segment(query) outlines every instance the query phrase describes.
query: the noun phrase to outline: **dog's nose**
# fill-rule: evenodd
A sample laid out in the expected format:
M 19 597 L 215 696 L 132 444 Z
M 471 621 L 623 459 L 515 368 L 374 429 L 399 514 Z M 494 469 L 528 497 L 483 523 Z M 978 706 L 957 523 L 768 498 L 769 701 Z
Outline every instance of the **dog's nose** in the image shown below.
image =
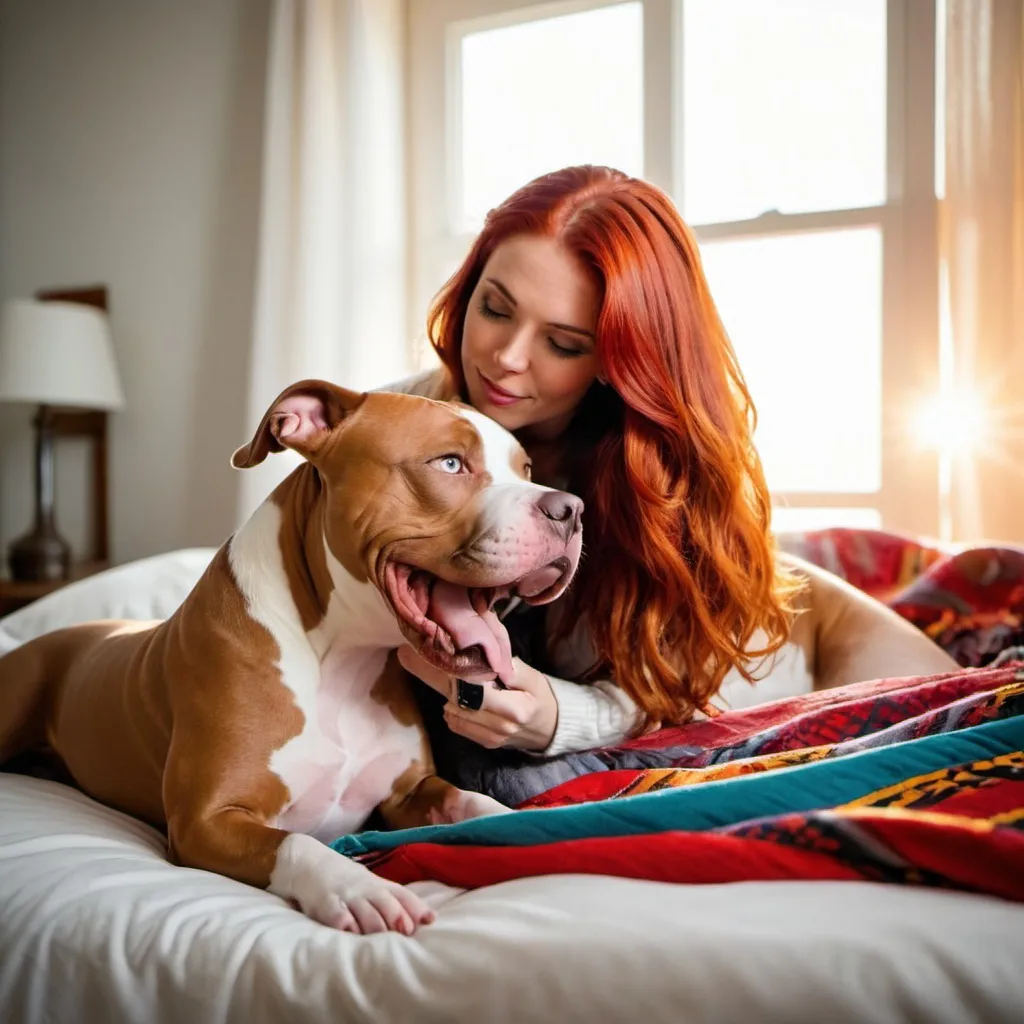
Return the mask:
M 562 491 L 546 491 L 537 499 L 537 509 L 548 519 L 557 523 L 564 524 L 568 538 L 572 536 L 581 528 L 581 518 L 584 505 L 582 500 L 576 496 Z

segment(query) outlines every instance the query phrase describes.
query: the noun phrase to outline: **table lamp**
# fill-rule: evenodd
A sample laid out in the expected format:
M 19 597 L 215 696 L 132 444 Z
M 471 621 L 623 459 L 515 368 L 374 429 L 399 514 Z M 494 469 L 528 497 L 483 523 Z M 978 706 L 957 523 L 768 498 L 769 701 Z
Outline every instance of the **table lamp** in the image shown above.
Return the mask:
M 109 410 L 123 407 L 124 401 L 106 315 L 96 308 L 71 302 L 18 299 L 7 302 L 0 316 L 0 401 L 36 404 L 39 408 L 35 419 L 35 526 L 24 536 L 12 542 L 7 552 L 12 577 L 17 580 L 60 580 L 67 579 L 70 567 L 70 547 L 57 531 L 54 514 L 54 470 L 52 406 Z

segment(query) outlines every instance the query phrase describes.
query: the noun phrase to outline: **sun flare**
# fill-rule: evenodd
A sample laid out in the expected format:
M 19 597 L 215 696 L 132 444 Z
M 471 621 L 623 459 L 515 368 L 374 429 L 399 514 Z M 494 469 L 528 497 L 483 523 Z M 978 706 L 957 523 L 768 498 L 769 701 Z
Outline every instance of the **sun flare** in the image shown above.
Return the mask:
M 923 402 L 914 415 L 912 425 L 913 434 L 921 445 L 947 455 L 959 455 L 974 451 L 984 444 L 989 432 L 989 416 L 977 395 L 962 392 L 937 395 Z

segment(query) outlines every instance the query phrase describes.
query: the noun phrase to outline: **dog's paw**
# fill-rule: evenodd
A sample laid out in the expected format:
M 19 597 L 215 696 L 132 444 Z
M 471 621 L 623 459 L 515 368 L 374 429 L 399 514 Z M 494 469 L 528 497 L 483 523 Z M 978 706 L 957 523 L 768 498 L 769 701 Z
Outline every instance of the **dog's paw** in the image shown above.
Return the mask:
M 302 908 L 313 919 L 338 930 L 361 934 L 395 931 L 405 935 L 412 935 L 419 926 L 431 923 L 434 919 L 434 913 L 422 899 L 406 887 L 377 878 L 367 871 L 368 878 L 356 884 L 340 879 L 333 879 Z
M 464 819 L 501 814 L 512 813 L 512 809 L 502 804 L 498 801 L 486 795 L 478 793 L 463 793 L 464 801 L 462 807 Z
M 511 809 L 492 798 L 483 794 L 454 789 L 445 799 L 441 809 L 430 811 L 431 824 L 451 824 L 474 818 L 507 813 L 511 813 Z
M 411 890 L 373 875 L 367 868 L 333 851 L 310 836 L 293 834 L 285 839 L 278 851 L 277 861 L 268 890 L 291 900 L 312 919 L 335 929 L 362 934 L 395 931 L 411 936 L 418 926 L 431 923 L 435 916 L 430 907 Z

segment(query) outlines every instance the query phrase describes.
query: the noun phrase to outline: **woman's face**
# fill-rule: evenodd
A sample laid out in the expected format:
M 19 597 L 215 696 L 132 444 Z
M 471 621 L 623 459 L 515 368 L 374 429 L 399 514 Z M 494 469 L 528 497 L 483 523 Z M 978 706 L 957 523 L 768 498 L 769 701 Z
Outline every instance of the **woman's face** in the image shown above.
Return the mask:
M 461 360 L 471 404 L 512 432 L 523 430 L 538 438 L 555 438 L 567 427 L 576 408 L 599 373 L 594 337 L 601 303 L 600 287 L 580 261 L 551 238 L 526 235 L 509 238 L 496 248 L 488 260 L 470 300 L 463 330 Z

